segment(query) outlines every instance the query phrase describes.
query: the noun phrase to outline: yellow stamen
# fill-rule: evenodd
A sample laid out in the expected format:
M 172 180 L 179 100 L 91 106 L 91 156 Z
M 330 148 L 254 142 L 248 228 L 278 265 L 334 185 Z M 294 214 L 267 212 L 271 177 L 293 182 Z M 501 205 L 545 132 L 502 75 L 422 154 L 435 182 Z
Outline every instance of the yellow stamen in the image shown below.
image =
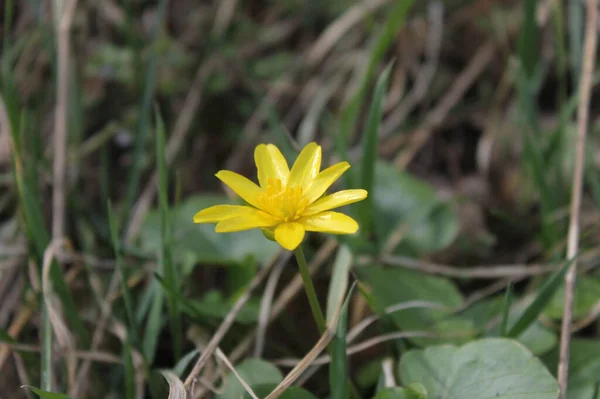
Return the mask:
M 302 187 L 296 186 L 286 186 L 284 187 L 280 179 L 269 178 L 267 181 L 267 187 L 265 191 L 257 196 L 257 202 L 261 209 L 265 210 L 270 213 L 273 217 L 283 222 L 290 222 L 296 220 L 301 217 L 306 208 L 309 204 L 307 199 L 303 198 L 303 191 Z

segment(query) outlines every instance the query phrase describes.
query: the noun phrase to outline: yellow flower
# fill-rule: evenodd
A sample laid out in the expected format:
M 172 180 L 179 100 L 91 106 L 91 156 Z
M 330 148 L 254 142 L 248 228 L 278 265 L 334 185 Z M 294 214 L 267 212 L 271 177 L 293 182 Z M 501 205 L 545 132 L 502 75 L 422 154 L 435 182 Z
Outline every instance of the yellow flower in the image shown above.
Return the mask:
M 193 218 L 195 223 L 216 223 L 215 232 L 233 232 L 259 228 L 263 229 L 266 235 L 272 235 L 281 246 L 289 250 L 297 249 L 303 239 L 306 231 L 322 232 L 336 234 L 354 234 L 358 229 L 358 223 L 349 216 L 330 210 L 367 198 L 367 191 L 361 189 L 340 191 L 324 197 L 325 191 L 351 166 L 346 162 L 340 162 L 320 172 L 322 152 L 321 147 L 315 143 L 310 143 L 301 152 L 290 170 L 285 159 L 277 147 L 271 144 L 261 144 L 256 147 L 254 155 L 257 168 L 259 185 L 236 173 L 224 170 L 218 172 L 215 176 L 227 185 L 248 204 L 243 206 L 231 205 L 216 205 L 200 211 Z

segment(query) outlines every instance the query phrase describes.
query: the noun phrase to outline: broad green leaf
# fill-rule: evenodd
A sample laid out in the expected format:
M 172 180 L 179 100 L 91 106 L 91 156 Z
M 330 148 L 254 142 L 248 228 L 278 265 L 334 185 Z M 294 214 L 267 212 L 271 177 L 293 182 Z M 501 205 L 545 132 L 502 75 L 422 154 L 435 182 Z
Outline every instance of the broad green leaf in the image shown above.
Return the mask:
M 30 386 L 23 386 L 23 388 L 29 389 L 39 397 L 42 399 L 71 399 L 71 398 L 65 395 L 61 394 L 44 391 L 34 387 Z
M 600 299 L 600 279 L 592 276 L 585 276 L 577 279 L 577 287 L 574 294 L 573 313 L 574 319 L 579 319 L 586 316 L 598 302 Z M 544 314 L 549 317 L 556 319 L 561 319 L 563 314 L 564 306 L 564 286 L 562 284 L 544 311 Z
M 252 387 L 256 385 L 267 384 L 271 384 L 278 385 L 283 379 L 283 375 L 275 366 L 268 362 L 258 359 L 247 359 L 236 366 L 236 370 L 240 376 L 248 385 Z M 233 373 L 229 373 L 225 379 L 222 393 L 217 395 L 217 399 L 239 399 L 244 396 L 245 390 L 237 378 Z
M 376 168 L 375 186 L 372 194 L 374 206 L 373 220 L 378 241 L 383 245 L 395 233 L 401 230 L 403 237 L 400 247 L 406 251 L 418 254 L 440 250 L 452 243 L 458 232 L 458 221 L 455 212 L 449 204 L 440 200 L 432 187 L 407 173 L 399 171 L 390 164 L 383 162 L 378 162 Z
M 289 387 L 278 399 L 317 399 L 316 396 L 302 388 L 296 387 Z M 263 398 L 267 396 L 276 388 L 277 384 L 261 384 L 250 386 L 254 392 L 259 398 Z M 243 399 L 251 399 L 250 394 L 246 393 Z
M 461 306 L 464 300 L 460 292 L 451 280 L 441 277 L 427 275 L 417 272 L 399 268 L 386 268 L 373 265 L 365 267 L 358 267 L 354 269 L 360 281 L 370 288 L 370 295 L 376 302 L 377 307 L 372 310 L 380 313 L 383 308 L 409 301 L 419 300 L 432 302 L 440 305 L 440 308 L 413 308 L 395 312 L 388 316 L 399 329 L 406 331 L 437 331 L 442 335 L 456 334 L 461 336 L 456 338 L 442 338 L 442 342 L 453 342 L 457 339 L 461 342 L 474 332 L 472 323 L 469 319 L 452 315 L 452 310 Z M 431 338 L 416 338 L 411 340 L 416 343 L 427 344 L 441 341 Z
M 427 392 L 423 385 L 419 383 L 411 384 L 403 388 L 397 387 L 390 388 L 386 388 L 378 392 L 374 399 L 428 399 Z
M 214 225 L 193 223 L 193 215 L 203 209 L 214 205 L 232 203 L 227 197 L 219 195 L 197 195 L 189 198 L 178 206 L 172 209 L 170 213 L 172 224 L 172 253 L 176 262 L 180 262 L 187 256 L 194 256 L 197 262 L 202 263 L 224 265 L 240 264 L 249 257 L 260 263 L 264 263 L 271 258 L 279 248 L 275 242 L 267 240 L 258 229 L 233 233 L 215 233 Z M 158 211 L 153 211 L 147 216 L 140 234 L 140 241 L 143 251 L 154 255 L 160 246 L 160 217 Z M 184 275 L 192 271 L 191 270 L 181 271 Z
M 554 399 L 558 398 L 559 390 L 557 382 L 544 365 L 523 346 L 514 340 L 499 338 L 489 338 L 471 342 L 459 348 L 451 345 L 434 346 L 423 350 L 411 350 L 402 356 L 399 366 L 399 373 L 402 384 L 421 383 L 427 391 L 429 399 Z

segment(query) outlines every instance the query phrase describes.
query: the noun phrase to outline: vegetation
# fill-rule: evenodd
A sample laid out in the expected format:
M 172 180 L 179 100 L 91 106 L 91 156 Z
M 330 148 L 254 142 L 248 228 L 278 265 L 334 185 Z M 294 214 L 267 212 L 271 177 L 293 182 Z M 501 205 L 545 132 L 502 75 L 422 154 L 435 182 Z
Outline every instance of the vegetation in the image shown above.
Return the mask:
M 274 398 L 479 399 L 483 398 L 590 399 L 600 397 L 600 276 L 598 268 L 600 189 L 595 29 L 598 25 L 593 1 L 405 0 L 263 1 L 123 0 L 3 0 L 0 19 L 0 398 Z M 195 213 L 218 204 L 240 205 L 243 201 L 214 176 L 221 170 L 234 171 L 257 182 L 253 152 L 260 143 L 276 144 L 290 165 L 311 141 L 322 147 L 322 167 L 352 164 L 327 193 L 352 189 L 357 202 L 340 210 L 359 222 L 359 232 L 349 235 L 279 232 L 272 242 L 259 229 L 219 234 L 211 224 L 194 224 Z M 351 224 L 339 232 L 355 231 Z

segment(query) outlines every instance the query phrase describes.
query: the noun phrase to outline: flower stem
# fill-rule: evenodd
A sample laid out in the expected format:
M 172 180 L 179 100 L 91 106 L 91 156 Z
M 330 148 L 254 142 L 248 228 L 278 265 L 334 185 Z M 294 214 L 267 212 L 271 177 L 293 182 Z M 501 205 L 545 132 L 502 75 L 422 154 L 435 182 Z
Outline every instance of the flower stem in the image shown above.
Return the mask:
M 308 268 L 305 256 L 301 246 L 297 246 L 299 247 L 293 251 L 296 257 L 300 273 L 303 280 L 303 284 L 306 292 L 314 319 L 321 334 L 325 332 L 326 328 L 326 324 L 324 316 L 322 312 Z

